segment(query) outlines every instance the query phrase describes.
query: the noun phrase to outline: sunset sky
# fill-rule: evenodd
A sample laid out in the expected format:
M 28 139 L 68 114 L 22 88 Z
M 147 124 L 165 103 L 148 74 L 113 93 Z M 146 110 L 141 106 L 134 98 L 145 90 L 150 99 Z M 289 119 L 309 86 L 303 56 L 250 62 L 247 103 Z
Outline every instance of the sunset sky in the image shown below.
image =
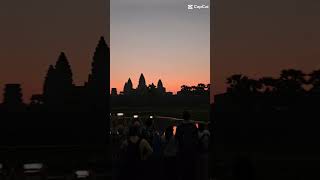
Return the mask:
M 115 87 L 121 92 L 124 84 L 130 76 L 136 87 L 140 73 L 144 73 L 148 84 L 152 82 L 156 83 L 160 77 L 169 91 L 176 92 L 182 84 L 194 85 L 198 83 L 208 83 L 210 70 L 210 41 L 209 10 L 193 11 L 187 11 L 187 4 L 202 3 L 208 4 L 210 0 L 111 0 L 111 40 L 108 31 L 109 20 L 108 16 L 109 8 L 106 0 L 57 0 L 53 1 L 33 0 L 12 0 L 0 2 L 0 95 L 5 83 L 21 83 L 24 91 L 24 100 L 30 99 L 31 94 L 41 93 L 45 74 L 49 65 L 55 63 L 60 52 L 64 51 L 69 59 L 74 75 L 75 83 L 80 86 L 87 80 L 93 53 L 100 36 L 104 35 L 111 44 L 111 87 Z M 241 73 L 254 77 L 278 75 L 283 68 L 297 68 L 309 72 L 314 69 L 320 69 L 320 22 L 320 2 L 315 0 L 215 0 L 215 17 L 211 19 L 216 24 L 213 35 L 214 43 L 212 47 L 211 76 L 214 94 L 225 92 L 225 81 L 227 77 L 235 73 Z
M 5 83 L 21 83 L 24 91 L 24 99 L 29 101 L 31 94 L 42 93 L 42 87 L 45 75 L 49 65 L 55 63 L 61 51 L 65 51 L 73 70 L 75 83 L 81 86 L 87 79 L 91 66 L 92 57 L 100 36 L 105 36 L 107 41 L 109 41 L 109 33 L 108 29 L 109 21 L 108 15 L 109 11 L 107 0 L 45 0 L 11 0 L 9 1 L 1 1 L 0 6 L 0 23 L 1 21 L 0 33 L 0 101 L 2 101 L 2 94 Z
M 111 0 L 111 87 L 117 88 L 119 92 L 123 90 L 124 84 L 130 76 L 136 88 L 140 74 L 144 72 L 147 84 L 156 83 L 160 77 L 168 91 L 177 92 L 182 84 L 190 85 L 195 85 L 199 83 L 209 83 L 210 79 L 210 9 L 187 11 L 187 4 L 210 4 L 208 0 L 193 0 L 189 1 L 177 0 Z
M 215 25 L 214 34 L 214 46 L 212 54 L 212 77 L 214 94 L 225 92 L 225 82 L 227 77 L 235 73 L 241 73 L 252 77 L 269 76 L 277 76 L 282 69 L 289 68 L 296 68 L 301 69 L 308 73 L 313 70 L 320 68 L 320 2 L 316 0 L 237 0 L 215 0 L 215 14 L 214 21 Z

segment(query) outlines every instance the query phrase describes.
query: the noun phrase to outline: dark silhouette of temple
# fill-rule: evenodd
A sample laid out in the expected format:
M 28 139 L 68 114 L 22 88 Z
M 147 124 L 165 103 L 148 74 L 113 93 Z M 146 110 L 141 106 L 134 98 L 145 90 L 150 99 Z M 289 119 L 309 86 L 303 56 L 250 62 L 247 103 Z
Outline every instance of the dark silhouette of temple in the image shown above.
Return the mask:
M 158 80 L 157 87 L 153 82 L 149 85 L 147 85 L 145 78 L 143 74 L 141 74 L 139 80 L 139 82 L 137 88 L 134 88 L 133 85 L 131 78 L 128 79 L 124 86 L 123 91 L 118 94 L 118 92 L 116 88 L 112 88 L 111 96 L 116 96 L 118 95 L 121 96 L 173 96 L 175 95 L 171 92 L 167 92 L 167 91 L 161 79 Z M 176 95 L 181 96 L 190 96 L 194 95 L 201 96 L 208 96 L 210 92 L 210 84 L 206 85 L 201 83 L 196 86 L 191 86 L 183 85 L 182 84 L 180 92 L 179 90 Z
M 43 91 L 41 94 L 33 94 L 28 104 L 23 102 L 22 88 L 20 84 L 6 84 L 4 90 L 3 100 L 0 106 L 1 123 L 0 132 L 0 147 L 5 146 L 9 146 L 26 145 L 30 146 L 47 145 L 76 145 L 105 146 L 108 142 L 108 132 L 110 128 L 110 120 L 109 116 L 110 108 L 109 104 L 110 90 L 110 49 L 102 36 L 95 50 L 91 66 L 91 71 L 86 82 L 81 86 L 74 85 L 72 68 L 69 63 L 67 55 L 63 52 L 59 55 L 57 62 L 53 65 L 50 65 L 44 78 Z
M 154 84 L 155 83 L 153 83 L 148 86 L 147 86 L 145 78 L 143 74 L 141 74 L 139 79 L 139 83 L 136 89 L 134 87 L 133 89 L 133 84 L 131 80 L 131 78 L 130 77 L 126 83 L 125 82 L 124 88 L 122 92 L 120 92 L 120 95 L 131 96 L 138 96 L 155 95 L 163 96 L 164 95 L 169 95 L 173 94 L 170 92 L 166 92 L 166 88 L 164 87 L 162 82 L 160 78 L 158 82 L 156 87 Z M 113 94 L 114 95 L 118 95 L 116 94 L 115 93 L 116 89 L 114 89 Z
M 26 106 L 23 102 L 23 97 L 22 90 L 20 84 L 6 84 L 4 91 L 3 98 L 3 102 L 0 106 L 0 111 L 5 112 L 19 112 L 24 111 L 26 110 Z
M 206 85 L 201 83 L 196 86 L 192 86 L 182 85 L 180 90 L 176 94 L 167 91 L 161 79 L 158 79 L 157 86 L 153 83 L 147 85 L 147 83 L 144 75 L 141 73 L 137 87 L 135 89 L 130 77 L 124 85 L 123 92 L 122 90 L 119 94 L 117 88 L 112 88 L 111 93 L 111 103 L 112 107 L 123 106 L 159 106 L 176 106 L 180 107 L 187 106 L 192 106 L 207 105 L 209 104 L 210 84 Z
M 65 53 L 61 53 L 55 65 L 50 65 L 44 80 L 43 89 L 43 93 L 34 95 L 31 97 L 31 101 L 29 105 L 22 103 L 22 91 L 19 84 L 7 84 L 5 88 L 3 103 L 1 105 L 1 111 L 4 112 L 98 112 L 106 112 L 109 108 L 109 101 L 110 63 L 110 50 L 103 37 L 102 36 L 95 50 L 91 67 L 92 67 L 87 82 L 85 82 L 83 86 L 76 86 L 73 81 L 73 74 L 71 66 Z
M 135 96 L 133 95 L 140 96 L 145 96 L 149 94 L 164 96 L 163 95 L 173 94 L 170 92 L 166 92 L 166 88 L 164 88 L 161 79 L 159 79 L 157 86 L 153 85 L 155 84 L 153 83 L 148 86 L 147 87 L 146 80 L 143 74 L 141 74 L 139 79 L 139 83 L 137 88 L 135 89 L 133 88 L 133 84 L 130 77 L 129 79 L 125 84 L 122 92 L 120 92 L 121 95 L 130 96 Z M 112 94 L 116 95 L 115 93 Z M 116 91 L 115 89 L 114 91 Z

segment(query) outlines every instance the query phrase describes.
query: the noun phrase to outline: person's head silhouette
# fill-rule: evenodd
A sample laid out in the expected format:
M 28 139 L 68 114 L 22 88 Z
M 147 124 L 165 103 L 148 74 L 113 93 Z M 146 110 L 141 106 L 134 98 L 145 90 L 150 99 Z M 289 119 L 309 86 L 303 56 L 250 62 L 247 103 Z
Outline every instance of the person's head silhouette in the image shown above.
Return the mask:
M 183 119 L 186 121 L 190 120 L 191 115 L 190 114 L 188 111 L 184 111 L 183 114 Z
M 132 125 L 129 129 L 129 134 L 127 135 L 132 136 L 138 136 L 139 134 L 139 126 L 137 125 Z
M 146 127 L 150 128 L 153 124 L 153 122 L 151 118 L 148 118 L 145 123 Z

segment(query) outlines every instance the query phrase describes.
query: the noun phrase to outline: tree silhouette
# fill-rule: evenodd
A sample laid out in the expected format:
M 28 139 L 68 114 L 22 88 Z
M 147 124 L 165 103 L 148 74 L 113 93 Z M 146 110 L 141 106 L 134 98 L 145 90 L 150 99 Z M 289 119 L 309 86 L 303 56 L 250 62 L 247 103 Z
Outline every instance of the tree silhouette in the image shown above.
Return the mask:
M 309 82 L 307 83 L 312 85 L 311 91 L 310 89 L 310 92 L 315 93 L 317 92 L 318 94 L 320 91 L 320 70 L 317 70 L 313 71 L 313 72 L 309 74 L 309 78 L 310 77 L 308 81 Z
M 181 88 L 181 94 L 184 95 L 190 95 L 192 92 L 192 87 L 186 85 L 182 85 Z
M 305 75 L 302 71 L 293 69 L 289 69 L 287 70 L 283 70 L 281 73 L 280 77 L 280 81 L 277 88 L 280 94 L 289 94 L 293 95 L 298 93 L 299 94 L 305 92 L 304 88 L 303 87 L 304 83 L 306 83 L 305 79 Z
M 248 78 L 249 77 L 239 74 L 235 74 L 228 78 L 227 79 L 227 84 L 229 85 L 227 91 L 229 93 L 236 94 L 247 95 L 255 93 L 257 93 L 260 88 L 262 87 L 260 82 L 256 80 Z
M 274 93 L 276 91 L 278 82 L 279 82 L 279 80 L 271 77 L 263 77 L 259 79 L 259 80 L 261 84 L 261 89 L 263 93 Z
M 201 83 L 196 86 L 194 92 L 195 90 L 194 94 L 198 95 L 202 95 L 206 93 L 206 85 L 202 83 Z
M 182 85 L 181 87 L 181 91 L 177 94 L 188 96 L 198 96 L 209 95 L 210 84 L 207 85 L 202 83 L 200 83 L 196 86 L 192 86 Z
M 151 96 L 155 96 L 159 94 L 158 93 L 155 85 L 154 84 L 153 82 L 152 84 L 148 86 L 148 91 Z
M 239 92 L 241 91 L 241 87 L 244 85 L 242 85 L 244 81 L 245 80 L 249 78 L 240 74 L 236 74 L 234 75 L 233 75 L 227 78 L 227 83 L 228 85 L 227 92 L 231 93 L 234 92 Z
M 206 90 L 209 91 L 210 91 L 211 87 L 211 84 L 207 84 L 206 86 Z

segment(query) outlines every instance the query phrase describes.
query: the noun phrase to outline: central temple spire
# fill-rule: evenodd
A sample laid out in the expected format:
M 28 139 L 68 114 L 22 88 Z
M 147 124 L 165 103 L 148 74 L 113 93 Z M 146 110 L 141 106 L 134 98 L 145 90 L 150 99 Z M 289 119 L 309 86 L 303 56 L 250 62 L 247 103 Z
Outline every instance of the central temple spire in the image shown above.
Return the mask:
M 139 83 L 137 88 L 137 92 L 142 95 L 143 94 L 145 94 L 146 93 L 148 89 L 147 88 L 146 81 L 144 76 L 142 72 L 139 79 Z

